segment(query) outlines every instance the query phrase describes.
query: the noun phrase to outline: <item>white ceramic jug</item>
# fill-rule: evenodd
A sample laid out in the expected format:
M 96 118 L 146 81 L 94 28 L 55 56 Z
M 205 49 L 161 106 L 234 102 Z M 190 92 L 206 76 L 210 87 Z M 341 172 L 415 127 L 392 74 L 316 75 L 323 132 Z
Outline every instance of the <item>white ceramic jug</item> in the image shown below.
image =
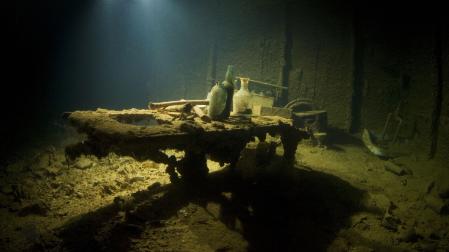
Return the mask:
M 241 88 L 234 94 L 233 101 L 233 112 L 238 114 L 239 113 L 243 113 L 247 112 L 250 108 L 251 92 L 250 94 L 248 87 L 250 78 L 242 78 L 241 76 L 240 80 L 241 84 Z

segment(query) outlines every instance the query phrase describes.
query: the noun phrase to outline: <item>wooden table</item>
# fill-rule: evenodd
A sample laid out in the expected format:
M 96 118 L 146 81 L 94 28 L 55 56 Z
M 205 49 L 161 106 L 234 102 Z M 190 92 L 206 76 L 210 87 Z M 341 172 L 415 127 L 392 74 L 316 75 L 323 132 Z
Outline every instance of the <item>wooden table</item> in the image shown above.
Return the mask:
M 193 114 L 155 110 L 133 109 L 117 111 L 113 110 L 99 109 L 95 111 L 78 111 L 65 113 L 65 117 L 79 132 L 87 135 L 87 140 L 67 147 L 65 152 L 69 158 L 73 159 L 82 154 L 92 154 L 101 157 L 113 152 L 119 155 L 128 155 L 140 160 L 150 159 L 156 162 L 167 164 L 167 171 L 172 182 L 180 181 L 176 171 L 180 174 L 182 179 L 191 180 L 207 175 L 208 171 L 206 160 L 206 154 L 210 159 L 223 163 L 230 163 L 231 167 L 234 167 L 247 143 L 258 137 L 260 141 L 265 141 L 266 134 L 275 135 L 280 135 L 284 150 L 284 156 L 287 161 L 294 161 L 298 141 L 309 136 L 304 130 L 293 127 L 291 120 L 279 117 L 262 116 L 258 117 L 241 117 L 233 116 L 223 121 L 204 122 Z M 176 149 L 185 151 L 185 155 L 180 161 L 173 156 L 169 156 L 162 150 L 167 149 Z

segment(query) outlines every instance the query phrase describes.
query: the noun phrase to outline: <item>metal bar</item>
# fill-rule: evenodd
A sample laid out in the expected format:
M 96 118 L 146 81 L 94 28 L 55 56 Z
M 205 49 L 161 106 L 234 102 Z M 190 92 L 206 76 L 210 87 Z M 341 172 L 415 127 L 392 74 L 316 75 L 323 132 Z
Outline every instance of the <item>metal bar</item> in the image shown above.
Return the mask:
M 207 100 L 179 100 L 177 101 L 169 101 L 163 102 L 149 103 L 149 108 L 152 109 L 163 108 L 168 106 L 177 105 L 181 105 L 188 104 L 188 103 L 195 106 L 196 105 L 209 105 L 209 101 Z
M 250 82 L 252 82 L 260 84 L 269 86 L 281 89 L 283 89 L 287 90 L 289 88 L 287 87 L 286 87 L 278 85 L 265 82 L 256 80 L 250 79 Z M 237 76 L 237 78 L 245 78 L 243 77 Z

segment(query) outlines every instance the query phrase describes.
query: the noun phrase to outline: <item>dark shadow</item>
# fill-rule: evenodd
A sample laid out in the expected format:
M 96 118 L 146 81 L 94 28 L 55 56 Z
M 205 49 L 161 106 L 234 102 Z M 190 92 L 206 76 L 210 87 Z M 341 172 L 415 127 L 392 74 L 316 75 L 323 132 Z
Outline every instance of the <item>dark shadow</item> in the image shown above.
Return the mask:
M 330 150 L 338 152 L 345 152 L 345 149 L 341 147 L 347 145 L 359 146 L 363 146 L 363 142 L 358 138 L 356 136 L 345 131 L 340 129 L 330 127 L 330 128 L 327 129 L 327 136 L 325 141 L 325 145 L 328 150 Z
M 152 186 L 147 190 L 134 194 L 132 202 L 122 204 L 132 206 L 133 210 L 128 210 L 126 216 L 120 220 L 119 209 L 115 203 L 73 220 L 59 231 L 59 236 L 63 241 L 63 247 L 69 251 L 125 251 L 129 249 L 131 239 L 139 236 L 144 228 L 159 227 L 164 224 L 164 220 L 176 215 L 179 210 L 191 202 L 204 207 L 209 202 L 217 203 L 220 207 L 220 220 L 230 229 L 234 229 L 235 220 L 239 219 L 241 226 L 238 230 L 248 243 L 247 251 L 325 251 L 335 237 L 339 230 L 348 226 L 350 216 L 355 212 L 360 211 L 365 192 L 358 189 L 337 177 L 319 172 L 297 168 L 278 167 L 278 171 L 264 174 L 250 180 L 244 180 L 225 169 L 211 174 L 203 183 L 193 185 L 182 185 Z M 228 197 L 223 196 L 223 192 L 227 192 Z
M 341 147 L 337 145 L 335 145 L 331 143 L 330 143 L 326 145 L 326 147 L 329 151 L 330 150 L 337 152 L 345 152 L 345 150 Z
M 327 133 L 327 143 L 332 146 L 333 145 L 348 145 L 363 146 L 363 142 L 358 138 L 354 135 L 347 132 L 343 130 L 335 128 L 328 128 Z

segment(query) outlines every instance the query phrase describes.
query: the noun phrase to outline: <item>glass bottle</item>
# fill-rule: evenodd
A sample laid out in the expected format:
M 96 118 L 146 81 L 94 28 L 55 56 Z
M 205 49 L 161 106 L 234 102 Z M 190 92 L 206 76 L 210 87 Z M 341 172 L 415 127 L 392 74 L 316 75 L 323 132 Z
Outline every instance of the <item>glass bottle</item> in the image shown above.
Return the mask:
M 211 119 L 216 120 L 223 119 L 223 115 L 226 107 L 227 96 L 227 92 L 223 85 L 218 82 L 216 82 L 215 86 L 212 88 L 208 96 L 209 104 L 208 111 L 208 115 Z
M 234 69 L 233 65 L 228 65 L 226 75 L 225 74 L 225 79 L 222 83 L 222 84 L 225 89 L 227 94 L 226 105 L 225 109 L 223 112 L 223 118 L 228 118 L 232 109 L 233 104 L 234 88 Z
M 235 94 L 233 100 L 233 112 L 236 113 L 243 113 L 247 112 L 250 107 L 251 93 L 250 93 L 248 88 L 249 84 L 249 78 L 240 78 L 241 86 L 241 88 Z

